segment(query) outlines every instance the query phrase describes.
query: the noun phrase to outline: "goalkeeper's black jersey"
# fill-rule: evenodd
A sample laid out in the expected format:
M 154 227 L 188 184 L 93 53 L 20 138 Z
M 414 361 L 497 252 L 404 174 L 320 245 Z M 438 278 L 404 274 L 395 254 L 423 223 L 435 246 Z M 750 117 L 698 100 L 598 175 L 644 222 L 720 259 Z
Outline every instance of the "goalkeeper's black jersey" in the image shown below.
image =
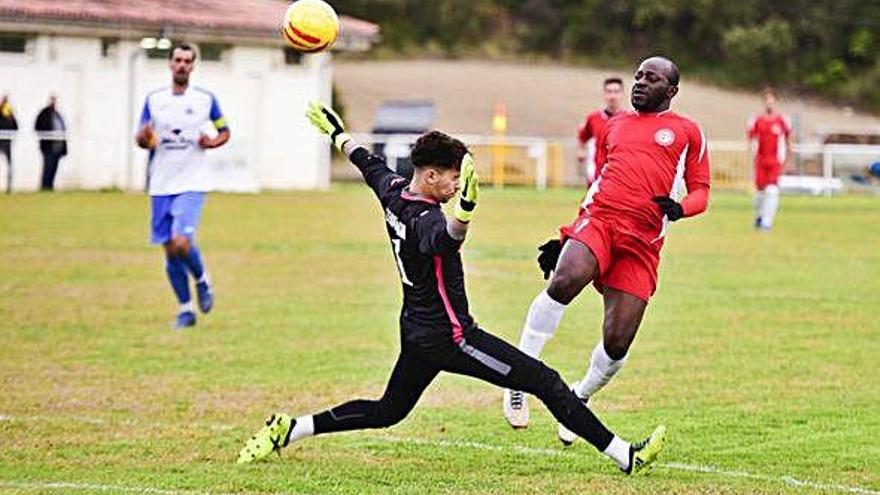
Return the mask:
M 408 192 L 409 181 L 391 171 L 382 158 L 371 154 L 365 148 L 357 148 L 349 157 L 362 173 L 366 182 L 376 194 L 384 210 L 386 226 L 403 289 L 403 305 L 400 317 L 401 332 L 404 343 L 428 347 L 451 342 L 458 344 L 462 339 L 462 332 L 475 324 L 469 314 L 460 252 L 461 242 L 451 237 L 447 230 L 447 221 L 438 203 L 432 199 Z

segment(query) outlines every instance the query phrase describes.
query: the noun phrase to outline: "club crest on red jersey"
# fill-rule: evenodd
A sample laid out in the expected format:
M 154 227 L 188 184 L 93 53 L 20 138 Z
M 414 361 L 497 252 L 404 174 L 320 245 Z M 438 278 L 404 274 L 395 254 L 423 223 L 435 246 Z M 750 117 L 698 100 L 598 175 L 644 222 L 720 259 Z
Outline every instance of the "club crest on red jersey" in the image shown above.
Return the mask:
M 667 128 L 662 128 L 657 131 L 654 135 L 655 142 L 662 146 L 669 146 L 674 142 L 675 138 L 675 134 L 671 129 Z

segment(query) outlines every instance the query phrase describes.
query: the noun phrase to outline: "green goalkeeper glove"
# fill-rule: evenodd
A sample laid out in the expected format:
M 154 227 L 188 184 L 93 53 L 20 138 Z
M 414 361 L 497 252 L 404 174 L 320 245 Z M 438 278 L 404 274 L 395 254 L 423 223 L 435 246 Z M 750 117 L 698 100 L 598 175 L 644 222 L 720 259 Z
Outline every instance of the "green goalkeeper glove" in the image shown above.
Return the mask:
M 343 145 L 348 141 L 352 140 L 352 136 L 345 132 L 344 124 L 341 118 L 337 115 L 333 109 L 318 101 L 314 101 L 309 104 L 306 115 L 314 127 L 320 132 L 329 136 L 338 150 L 343 151 Z
M 467 153 L 462 159 L 461 164 L 461 171 L 460 178 L 461 188 L 459 201 L 455 206 L 453 214 L 455 218 L 464 223 L 468 223 L 473 216 L 479 191 L 479 178 L 475 168 L 475 163 L 471 154 Z

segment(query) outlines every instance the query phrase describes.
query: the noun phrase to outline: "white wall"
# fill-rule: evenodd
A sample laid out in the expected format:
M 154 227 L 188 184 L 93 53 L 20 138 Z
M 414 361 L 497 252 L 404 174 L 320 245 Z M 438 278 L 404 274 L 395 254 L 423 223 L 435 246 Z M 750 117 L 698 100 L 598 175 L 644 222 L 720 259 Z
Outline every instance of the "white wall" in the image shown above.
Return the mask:
M 170 83 L 170 74 L 164 60 L 148 60 L 142 55 L 136 43 L 122 41 L 113 57 L 102 59 L 100 39 L 42 36 L 34 39 L 27 55 L 0 53 L 0 93 L 9 94 L 20 127 L 19 140 L 13 146 L 15 169 L 13 183 L 16 190 L 35 190 L 39 184 L 41 159 L 32 130 L 35 117 L 53 91 L 59 98 L 59 109 L 67 121 L 70 154 L 61 164 L 56 185 L 60 188 L 95 189 L 113 187 L 136 190 L 143 187 L 147 153 L 134 147 L 132 138 L 145 94 L 152 89 Z M 233 138 L 226 147 L 208 152 L 216 172 L 218 190 L 251 191 L 260 188 L 283 189 L 326 188 L 329 184 L 329 147 L 308 125 L 303 115 L 307 101 L 318 98 L 330 102 L 332 79 L 329 54 L 306 56 L 299 66 L 286 66 L 279 48 L 236 46 L 225 53 L 223 62 L 198 62 L 191 82 L 215 93 L 228 120 Z M 133 98 L 129 98 L 129 74 L 134 74 Z M 0 186 L 5 187 L 5 170 L 0 176 Z

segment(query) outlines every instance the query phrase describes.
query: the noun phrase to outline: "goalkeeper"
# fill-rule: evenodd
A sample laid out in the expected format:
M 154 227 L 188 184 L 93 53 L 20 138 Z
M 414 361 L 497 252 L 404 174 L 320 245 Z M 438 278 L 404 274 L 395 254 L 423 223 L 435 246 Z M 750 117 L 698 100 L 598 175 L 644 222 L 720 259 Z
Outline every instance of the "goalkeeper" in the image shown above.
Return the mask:
M 294 441 L 318 434 L 392 426 L 406 417 L 431 381 L 442 371 L 471 376 L 499 386 L 526 391 L 544 402 L 557 420 L 584 438 L 614 461 L 627 474 L 645 471 L 663 447 L 665 429 L 661 426 L 645 441 L 632 445 L 612 434 L 563 382 L 558 373 L 498 338 L 480 329 L 469 314 L 460 251 L 474 213 L 478 196 L 478 179 L 472 157 L 462 142 L 438 131 L 429 132 L 417 140 L 410 156 L 416 170 L 411 181 L 392 172 L 379 157 L 371 154 L 345 133 L 342 121 L 332 110 L 319 103 L 309 105 L 307 116 L 318 130 L 329 135 L 337 148 L 345 153 L 362 174 L 382 205 L 388 233 L 403 287 L 403 305 L 400 318 L 401 351 L 382 397 L 378 400 L 354 400 L 315 414 L 294 418 L 282 412 L 272 415 L 261 430 L 245 444 L 238 458 L 240 464 L 261 459 Z M 445 216 L 440 205 L 453 199 L 457 193 L 458 197 L 451 219 Z

